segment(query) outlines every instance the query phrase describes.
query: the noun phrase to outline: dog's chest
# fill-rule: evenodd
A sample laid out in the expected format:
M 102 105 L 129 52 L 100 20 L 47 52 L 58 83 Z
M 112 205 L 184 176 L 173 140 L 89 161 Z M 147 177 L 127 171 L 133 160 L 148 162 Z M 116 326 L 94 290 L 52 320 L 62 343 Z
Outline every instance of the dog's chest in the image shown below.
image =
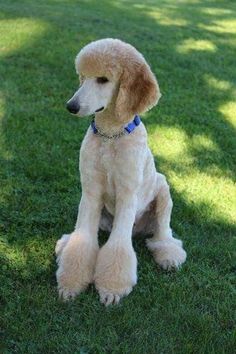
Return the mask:
M 104 177 L 103 194 L 104 203 L 107 209 L 110 213 L 114 215 L 115 209 L 116 184 L 117 172 L 117 151 L 112 142 L 105 141 L 101 143 L 99 151 L 98 158 L 97 162 L 99 166 L 98 166 Z
M 100 168 L 104 175 L 105 183 L 104 187 L 105 187 L 107 193 L 108 191 L 112 196 L 115 192 L 115 179 L 117 168 L 117 151 L 114 145 L 112 142 L 106 141 L 105 142 L 101 144 L 99 153 L 98 162 Z
M 117 153 L 113 143 L 109 141 L 103 141 L 105 142 L 101 142 L 98 158 L 98 164 L 99 164 L 101 169 L 107 174 L 112 174 L 112 171 L 114 171 L 114 166 L 116 162 L 116 157 Z

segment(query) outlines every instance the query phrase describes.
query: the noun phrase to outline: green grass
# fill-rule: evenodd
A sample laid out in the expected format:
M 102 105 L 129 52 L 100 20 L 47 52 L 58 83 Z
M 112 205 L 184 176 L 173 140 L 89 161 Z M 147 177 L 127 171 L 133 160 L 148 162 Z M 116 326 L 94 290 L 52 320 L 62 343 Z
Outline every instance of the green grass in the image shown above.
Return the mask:
M 2 353 L 81 353 L 159 353 L 234 353 L 236 340 L 235 325 L 236 302 L 235 277 L 235 200 L 236 147 L 235 143 L 236 103 L 236 1 L 211 0 L 179 1 L 170 0 L 124 1 L 0 0 L 0 197 L 1 271 L 1 290 L 4 312 L 2 319 Z M 179 273 L 167 273 L 158 269 L 141 238 L 133 240 L 138 259 L 138 283 L 131 294 L 118 305 L 106 309 L 99 302 L 98 296 L 93 286 L 73 302 L 64 304 L 58 300 L 56 287 L 54 247 L 57 239 L 64 233 L 73 231 L 81 192 L 78 171 L 78 154 L 83 136 L 89 124 L 89 119 L 77 119 L 67 113 L 64 106 L 78 84 L 74 69 L 74 58 L 80 48 L 90 41 L 105 37 L 118 37 L 136 46 L 147 58 L 158 78 L 163 96 L 159 105 L 144 117 L 157 168 L 168 177 L 174 202 L 172 225 L 176 233 L 184 242 L 188 255 L 187 262 Z

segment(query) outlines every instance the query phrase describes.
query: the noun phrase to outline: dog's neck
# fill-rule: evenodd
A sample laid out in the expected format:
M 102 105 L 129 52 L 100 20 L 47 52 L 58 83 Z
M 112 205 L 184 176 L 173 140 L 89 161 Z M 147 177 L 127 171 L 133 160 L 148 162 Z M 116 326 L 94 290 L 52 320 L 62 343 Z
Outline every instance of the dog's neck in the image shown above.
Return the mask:
M 134 117 L 130 115 L 130 118 L 127 118 L 127 121 L 121 121 L 119 117 L 117 115 L 115 111 L 115 104 L 110 104 L 104 111 L 96 113 L 95 116 L 95 124 L 98 129 L 105 134 L 109 136 L 118 134 L 123 131 L 125 125 L 131 121 L 132 121 Z

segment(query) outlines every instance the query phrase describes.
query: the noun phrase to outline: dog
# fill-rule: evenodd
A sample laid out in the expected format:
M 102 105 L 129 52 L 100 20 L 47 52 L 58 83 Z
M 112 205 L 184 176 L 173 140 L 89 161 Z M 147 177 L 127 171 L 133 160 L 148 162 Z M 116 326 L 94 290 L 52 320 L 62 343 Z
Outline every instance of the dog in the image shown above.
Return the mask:
M 156 171 L 153 157 L 147 143 L 147 133 L 139 115 L 147 111 L 157 104 L 161 96 L 158 82 L 144 58 L 134 47 L 120 40 L 107 38 L 91 42 L 80 51 L 75 60 L 75 67 L 80 80 L 80 87 L 66 104 L 69 112 L 79 117 L 95 115 L 82 143 L 80 154 L 80 169 L 82 193 L 75 230 L 70 235 L 65 235 L 57 242 L 55 251 L 58 263 L 57 278 L 59 294 L 65 300 L 73 298 L 86 288 L 90 283 L 94 283 L 100 295 L 100 301 L 106 305 L 118 303 L 122 297 L 129 294 L 137 281 L 137 259 L 132 244 L 132 234 L 152 234 L 151 238 L 147 239 L 147 246 L 152 253 L 157 264 L 164 269 L 178 268 L 186 261 L 186 254 L 181 241 L 173 237 L 170 225 L 172 202 L 168 185 L 164 175 Z M 99 228 L 110 233 L 108 241 L 99 249 L 98 232 Z

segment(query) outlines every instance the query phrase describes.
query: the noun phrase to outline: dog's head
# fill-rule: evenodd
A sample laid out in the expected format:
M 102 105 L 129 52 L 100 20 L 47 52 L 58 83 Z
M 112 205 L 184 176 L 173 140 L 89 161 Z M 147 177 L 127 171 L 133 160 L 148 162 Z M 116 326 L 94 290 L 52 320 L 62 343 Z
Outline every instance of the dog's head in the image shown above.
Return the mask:
M 113 104 L 115 117 L 122 122 L 129 121 L 132 116 L 143 113 L 156 105 L 161 95 L 157 81 L 149 66 L 142 55 L 132 46 L 117 39 L 102 39 L 89 44 L 82 49 L 77 56 L 75 62 L 76 70 L 79 75 L 81 85 L 72 98 L 67 103 L 67 107 L 70 112 L 77 115 L 82 116 L 90 115 L 107 109 L 109 105 Z

